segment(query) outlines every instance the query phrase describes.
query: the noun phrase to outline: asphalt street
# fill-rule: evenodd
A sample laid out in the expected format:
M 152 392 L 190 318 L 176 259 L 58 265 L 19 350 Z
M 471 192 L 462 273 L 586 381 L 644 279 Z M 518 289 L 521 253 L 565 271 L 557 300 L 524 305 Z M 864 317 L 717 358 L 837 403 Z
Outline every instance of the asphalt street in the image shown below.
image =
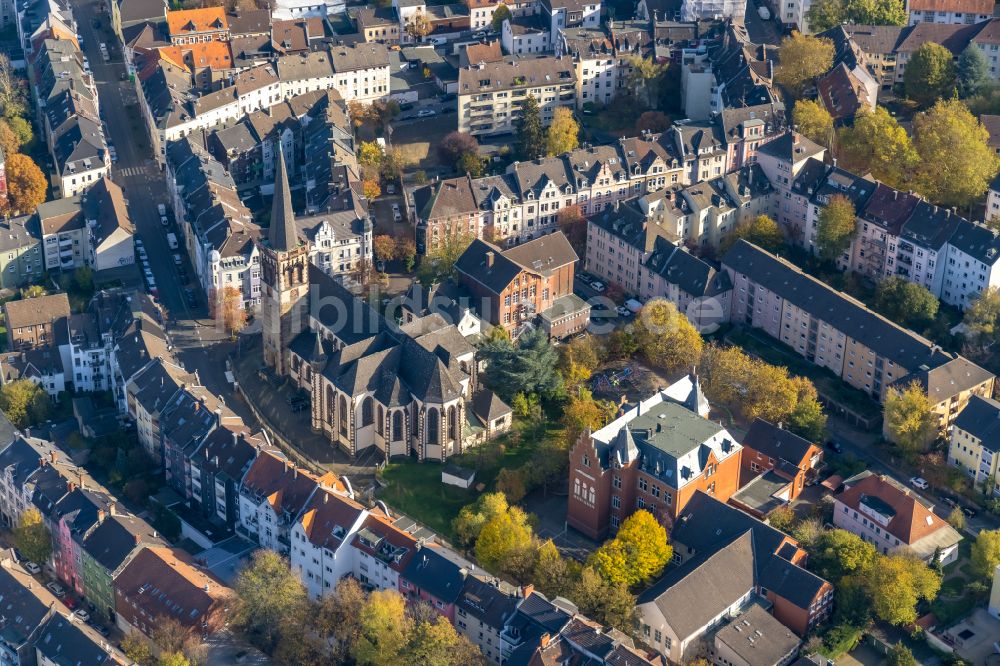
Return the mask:
M 201 383 L 213 392 L 225 397 L 227 403 L 245 418 L 249 416 L 238 402 L 225 378 L 225 359 L 233 345 L 226 333 L 217 329 L 208 315 L 204 293 L 199 290 L 188 256 L 181 250 L 191 287 L 197 289 L 199 305 L 193 308 L 187 304 L 182 283 L 166 239 L 166 233 L 177 230 L 173 222 L 166 228 L 161 225 L 157 204 L 168 204 L 165 176 L 154 159 L 137 99 L 137 86 L 128 80 L 120 80 L 126 71 L 120 42 L 110 29 L 110 19 L 98 0 L 80 0 L 75 5 L 75 13 L 84 42 L 84 48 L 97 84 L 101 112 L 119 159 L 113 166 L 113 180 L 122 187 L 136 235 L 144 243 L 157 287 L 157 299 L 166 313 L 171 341 L 178 349 L 178 356 L 188 371 L 197 372 Z M 99 49 L 102 42 L 108 45 L 111 61 L 105 62 Z

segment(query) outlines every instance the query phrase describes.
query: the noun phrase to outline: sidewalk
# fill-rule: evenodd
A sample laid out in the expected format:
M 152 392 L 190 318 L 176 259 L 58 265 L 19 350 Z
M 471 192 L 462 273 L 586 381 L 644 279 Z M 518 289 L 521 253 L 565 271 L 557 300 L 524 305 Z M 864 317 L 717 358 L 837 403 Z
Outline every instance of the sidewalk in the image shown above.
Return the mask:
M 292 412 L 285 399 L 292 389 L 287 380 L 272 379 L 268 381 L 262 380 L 258 373 L 263 364 L 261 352 L 261 339 L 259 335 L 242 337 L 239 356 L 232 356 L 233 371 L 239 387 L 239 393 L 266 431 L 272 442 L 297 461 L 311 468 L 349 476 L 357 489 L 356 478 L 364 488 L 373 484 L 375 469 L 374 464 L 366 465 L 364 459 L 371 456 L 363 456 L 361 461 L 352 461 L 350 456 L 322 435 L 311 430 L 310 411 Z

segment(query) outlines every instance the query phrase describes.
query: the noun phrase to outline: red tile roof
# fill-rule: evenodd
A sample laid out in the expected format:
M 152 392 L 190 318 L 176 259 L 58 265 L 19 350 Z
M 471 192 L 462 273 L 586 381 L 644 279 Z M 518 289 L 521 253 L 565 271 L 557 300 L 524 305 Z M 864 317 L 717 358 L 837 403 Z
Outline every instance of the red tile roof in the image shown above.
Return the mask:
M 163 547 L 147 547 L 139 552 L 114 580 L 114 589 L 137 606 L 152 621 L 161 616 L 170 616 L 186 627 L 204 628 L 204 623 L 211 623 L 213 614 L 228 604 L 232 596 L 232 591 L 210 573 L 196 565 L 192 558 L 185 552 L 175 548 Z
M 174 36 L 201 32 L 228 31 L 228 21 L 223 7 L 210 7 L 198 9 L 168 11 L 166 16 L 169 35 Z
M 365 510 L 363 506 L 343 496 L 320 488 L 310 499 L 299 519 L 308 539 L 314 546 L 334 551 L 342 544 L 345 536 L 358 520 Z
M 933 513 L 908 491 L 903 489 L 879 476 L 874 474 L 858 481 L 835 498 L 854 510 L 858 511 L 863 497 L 874 497 L 889 505 L 895 513 L 885 529 L 902 542 L 911 545 L 928 535 L 947 526 L 947 523 Z

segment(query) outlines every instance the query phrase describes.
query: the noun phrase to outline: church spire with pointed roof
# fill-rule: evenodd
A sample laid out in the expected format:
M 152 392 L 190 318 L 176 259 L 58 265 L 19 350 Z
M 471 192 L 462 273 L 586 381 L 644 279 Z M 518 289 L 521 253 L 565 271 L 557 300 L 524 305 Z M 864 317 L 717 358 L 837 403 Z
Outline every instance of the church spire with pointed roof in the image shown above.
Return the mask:
M 283 151 L 279 142 L 278 157 L 278 163 L 275 175 L 275 184 L 269 233 L 268 238 L 271 249 L 281 252 L 292 250 L 298 246 L 298 237 L 292 205 L 290 187 Z

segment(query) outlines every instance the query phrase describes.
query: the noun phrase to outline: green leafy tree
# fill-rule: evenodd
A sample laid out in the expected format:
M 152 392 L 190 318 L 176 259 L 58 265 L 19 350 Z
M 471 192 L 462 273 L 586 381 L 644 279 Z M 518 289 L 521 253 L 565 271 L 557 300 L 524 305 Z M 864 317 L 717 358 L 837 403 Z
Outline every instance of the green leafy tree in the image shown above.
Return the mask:
M 467 174 L 473 178 L 478 178 L 484 175 L 486 170 L 486 159 L 474 153 L 466 153 L 460 157 L 456 165 L 457 169 L 460 173 Z
M 806 84 L 818 76 L 830 70 L 833 64 L 834 46 L 831 40 L 795 32 L 781 41 L 779 53 L 779 63 L 774 76 L 776 82 L 785 87 L 797 98 L 801 94 Z
M 627 634 L 633 633 L 637 624 L 637 617 L 635 599 L 625 584 L 609 582 L 590 566 L 582 570 L 571 597 L 584 615 L 604 625 L 613 627 Z
M 434 666 L 486 666 L 482 654 L 463 637 L 458 634 L 452 624 L 445 617 L 437 616 L 431 620 L 418 622 L 412 632 L 404 653 L 406 663 Z
M 574 118 L 571 110 L 565 107 L 557 107 L 554 111 L 552 121 L 546 134 L 547 155 L 552 156 L 560 155 L 575 149 L 578 145 L 579 126 Z
M 503 468 L 498 474 L 496 482 L 496 488 L 506 496 L 509 502 L 513 504 L 521 501 L 527 493 L 524 476 L 520 469 L 508 468 Z
M 776 252 L 784 244 L 784 237 L 778 224 L 769 216 L 761 214 L 735 228 L 729 235 L 724 238 L 720 246 L 720 252 L 724 254 L 737 240 L 742 239 L 755 244 L 770 252 Z
M 958 60 L 956 70 L 956 79 L 959 96 L 964 99 L 978 95 L 986 91 L 992 84 L 992 78 L 990 72 L 990 65 L 982 50 L 974 44 L 970 44 L 962 53 Z
M 946 96 L 955 88 L 955 68 L 952 54 L 947 48 L 932 42 L 926 42 L 914 52 L 907 63 L 904 73 L 904 88 L 906 96 L 922 105 L 929 105 Z
M 157 666 L 191 666 L 191 664 L 187 657 L 182 652 L 163 652 L 160 656 L 157 662 Z
M 849 23 L 868 25 L 878 25 L 903 26 L 907 24 L 908 16 L 903 0 L 846 0 L 846 17 Z
M 6 121 L 10 128 L 17 137 L 22 148 L 31 143 L 34 139 L 34 135 L 32 126 L 24 117 L 7 117 Z
M 891 387 L 885 399 L 884 410 L 884 419 L 889 439 L 910 455 L 924 450 L 936 437 L 938 429 L 938 420 L 932 409 L 930 400 L 920 383 L 915 380 L 902 389 Z
M 51 534 L 42 517 L 41 513 L 35 508 L 29 508 L 23 512 L 14 532 L 14 541 L 19 551 L 30 561 L 42 565 L 48 561 L 52 553 L 52 541 Z
M 523 580 L 530 571 L 532 548 L 532 532 L 526 512 L 515 506 L 503 513 L 495 516 L 484 523 L 475 544 L 476 558 L 483 567 L 493 572 L 504 573 Z M 526 564 L 530 569 L 524 571 Z
M 910 328 L 917 328 L 930 324 L 938 314 L 939 301 L 931 292 L 924 287 L 908 281 L 898 276 L 890 276 L 881 281 L 876 290 L 874 305 L 875 309 L 881 312 L 894 321 Z
M 787 505 L 783 505 L 773 510 L 767 517 L 767 521 L 772 527 L 786 533 L 791 534 L 797 521 L 796 515 L 793 509 Z
M 971 562 L 973 570 L 978 577 L 985 580 L 992 579 L 994 571 L 1000 563 L 1000 530 L 981 530 L 972 546 L 971 555 Z
M 828 204 L 820 211 L 817 229 L 817 248 L 821 257 L 826 260 L 833 261 L 839 258 L 850 246 L 857 228 L 855 209 L 851 200 L 842 195 L 835 195 L 829 198 Z
M 797 100 L 793 108 L 793 123 L 801 134 L 820 145 L 828 148 L 832 147 L 834 135 L 834 126 L 832 116 L 820 102 L 811 100 Z
M 879 554 L 874 546 L 857 535 L 842 529 L 834 529 L 821 533 L 810 553 L 809 567 L 836 586 L 847 576 L 864 573 L 874 565 Z
M 950 513 L 947 520 L 950 525 L 957 530 L 963 530 L 966 525 L 966 518 L 964 513 L 959 507 L 955 507 Z
M 521 117 L 517 120 L 515 130 L 517 153 L 522 160 L 532 160 L 543 156 L 546 146 L 546 137 L 541 118 L 540 108 L 536 99 L 532 95 L 528 95 L 523 104 Z
M 668 69 L 668 65 L 654 60 L 637 55 L 628 56 L 629 74 L 627 78 L 627 84 L 635 98 L 641 101 L 647 108 L 651 108 L 656 100 L 659 99 L 659 93 Z
M 41 423 L 48 419 L 52 408 L 52 403 L 45 391 L 39 385 L 28 379 L 20 379 L 0 386 L 0 409 L 17 428 L 22 429 Z
M 542 543 L 537 550 L 532 579 L 533 584 L 548 597 L 561 596 L 567 597 L 572 596 L 571 586 L 575 583 L 574 567 L 561 555 L 551 539 Z
M 422 259 L 418 271 L 418 279 L 421 284 L 429 285 L 451 276 L 453 272 L 455 263 L 476 237 L 460 226 L 452 228 L 446 228 L 443 235 L 439 238 L 435 244 L 429 246 L 425 255 Z
M 837 26 L 846 21 L 846 5 L 844 0 L 814 0 L 807 11 L 806 17 L 809 29 L 812 33 L 820 33 Z
M 887 656 L 887 666 L 916 666 L 919 665 L 909 648 L 903 642 L 897 642 L 890 650 Z
M 853 126 L 842 131 L 838 137 L 839 153 L 845 167 L 857 173 L 870 173 L 876 178 L 893 187 L 904 189 L 916 167 L 919 157 L 907 132 L 884 107 L 879 106 L 874 109 L 864 109 L 856 115 Z
M 505 400 L 510 400 L 517 392 L 534 393 L 546 398 L 558 395 L 563 389 L 562 379 L 558 371 L 559 356 L 556 348 L 549 344 L 547 337 L 539 328 L 521 335 L 516 346 L 508 340 L 488 340 L 480 346 L 480 355 L 487 363 L 485 378 L 487 384 Z
M 563 409 L 562 422 L 566 427 L 565 440 L 572 446 L 585 429 L 596 430 L 612 419 L 617 411 L 617 406 L 613 403 L 606 401 L 596 401 L 588 389 L 581 387 L 571 394 Z
M 475 137 L 467 133 L 455 131 L 446 135 L 437 146 L 438 154 L 443 162 L 453 165 L 462 173 L 464 167 L 469 165 L 464 163 L 469 161 L 466 156 L 472 156 L 478 159 L 479 144 Z
M 500 492 L 483 494 L 475 503 L 464 506 L 460 511 L 458 516 L 453 520 L 453 527 L 460 543 L 467 546 L 475 543 L 484 525 L 493 518 L 508 511 L 509 505 L 505 495 Z
M 643 510 L 638 510 L 623 521 L 614 539 L 605 543 L 592 556 L 589 563 L 604 579 L 613 584 L 633 587 L 640 583 L 647 583 L 660 574 L 673 555 L 673 550 L 667 539 L 666 531 L 650 512 Z
M 791 380 L 797 391 L 797 403 L 788 418 L 788 427 L 790 431 L 812 442 L 817 442 L 821 441 L 826 431 L 827 417 L 823 410 L 815 387 L 811 381 L 804 377 L 793 377 Z
M 930 110 L 915 116 L 913 123 L 914 145 L 920 158 L 917 176 L 918 190 L 935 203 L 947 206 L 969 206 L 984 194 L 997 171 L 997 156 L 988 144 L 989 133 L 960 100 L 938 101 Z
M 986 348 L 1000 340 L 1000 289 L 991 286 L 972 299 L 963 317 L 963 323 L 967 330 L 967 337 L 973 344 Z
M 703 341 L 700 335 L 687 318 L 678 311 L 676 305 L 664 299 L 652 299 L 645 304 L 635 321 L 633 331 L 638 349 L 649 363 L 659 368 L 669 371 L 696 363 L 702 352 Z
M 124 635 L 120 644 L 121 650 L 130 661 L 141 666 L 145 666 L 153 662 L 152 648 L 149 641 L 139 632 L 133 631 Z
M 908 555 L 879 556 L 877 563 L 864 573 L 864 585 L 872 602 L 872 611 L 878 619 L 897 626 L 913 623 L 917 618 L 917 605 L 922 601 L 933 601 L 939 591 L 941 582 L 939 576 L 917 557 Z
M 395 258 L 404 262 L 407 271 L 412 271 L 415 263 L 416 255 L 416 248 L 414 240 L 410 238 L 406 238 L 397 242 Z
M 492 17 L 491 26 L 494 32 L 501 32 L 504 21 L 512 18 L 511 12 L 507 6 L 501 3 L 494 12 Z
M 412 628 L 412 620 L 407 616 L 404 598 L 395 590 L 377 590 L 369 596 L 360 613 L 360 631 L 351 649 L 351 654 L 358 666 L 394 666 L 402 662 Z
M 251 561 L 240 573 L 235 584 L 235 591 L 238 599 L 234 619 L 253 642 L 266 651 L 273 650 L 280 636 L 281 628 L 288 623 L 294 623 L 300 620 L 307 605 L 306 589 L 291 571 L 286 559 L 274 551 L 263 549 L 255 552 Z

